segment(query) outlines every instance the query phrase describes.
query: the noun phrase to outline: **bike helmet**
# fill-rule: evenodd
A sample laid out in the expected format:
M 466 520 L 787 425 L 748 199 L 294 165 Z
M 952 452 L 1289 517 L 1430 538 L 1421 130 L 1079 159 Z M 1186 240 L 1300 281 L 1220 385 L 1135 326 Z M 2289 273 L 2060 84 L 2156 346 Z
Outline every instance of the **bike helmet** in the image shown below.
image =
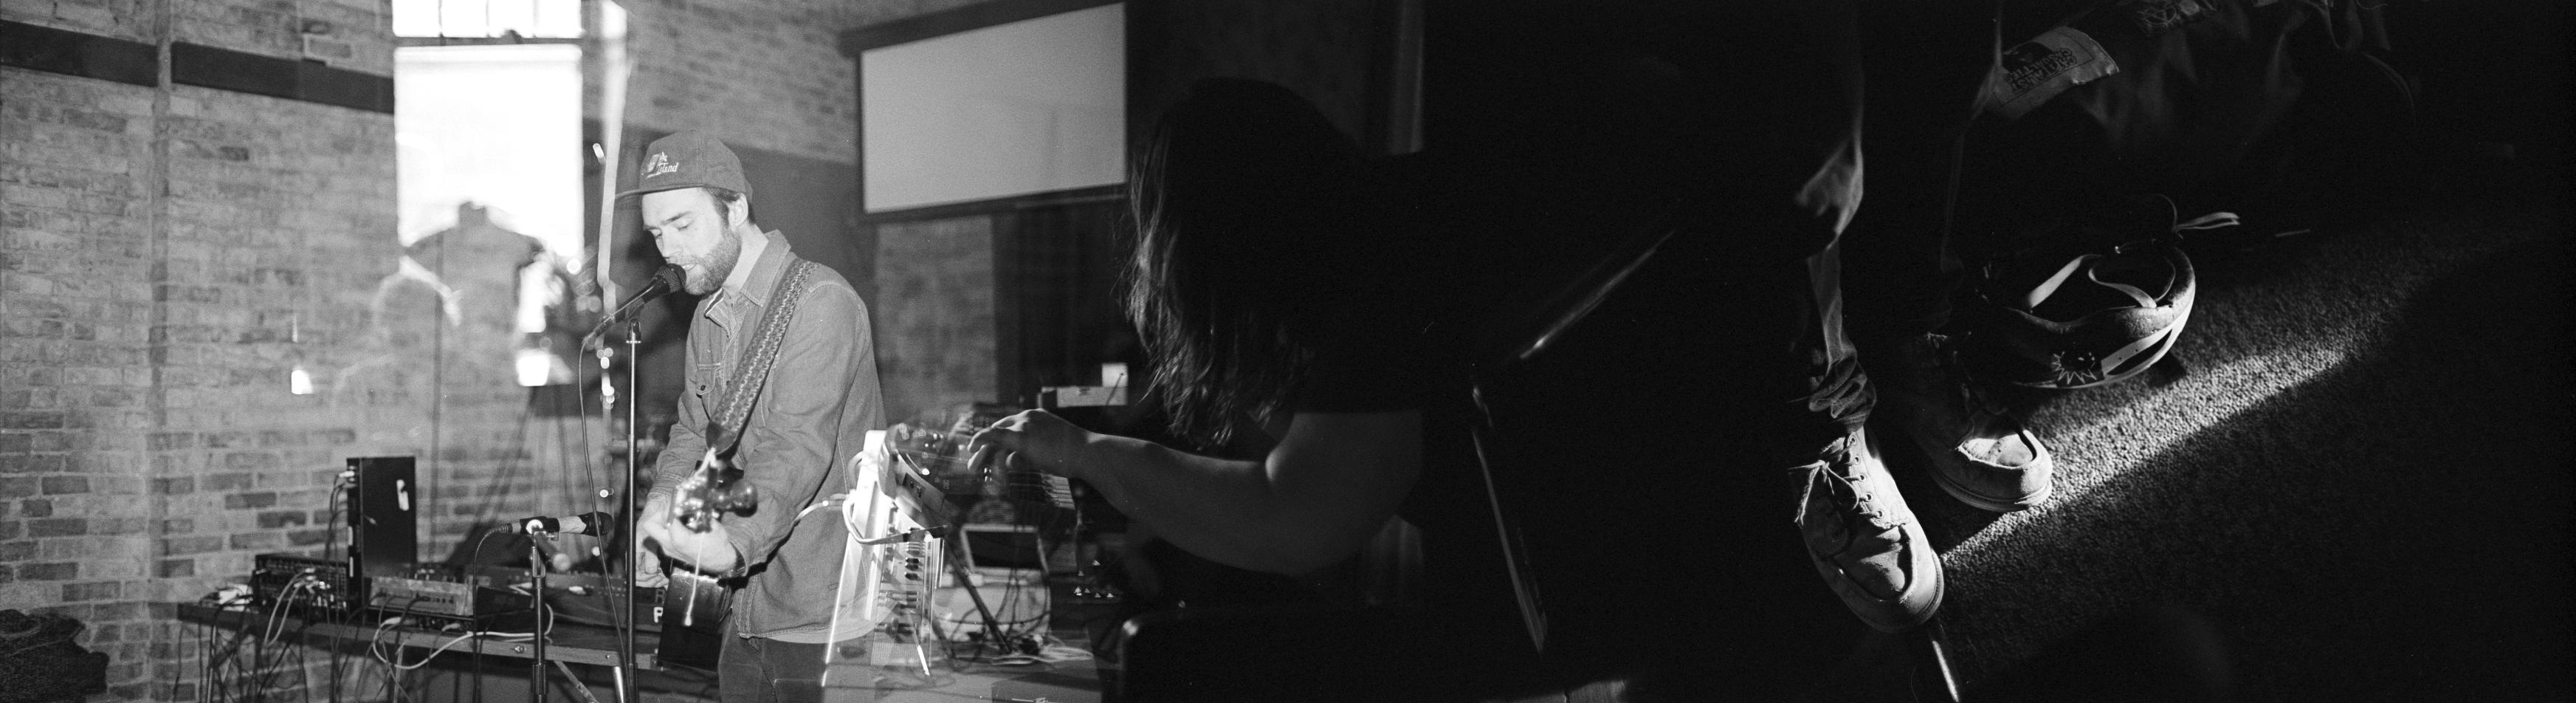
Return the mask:
M 2049 242 L 1999 257 L 1985 265 L 1978 293 L 1991 313 L 1982 335 L 1990 372 L 2010 382 L 2034 388 L 2075 389 L 2101 386 L 2130 378 L 2162 359 L 2172 348 L 2191 315 L 2197 285 L 2193 265 L 2177 244 L 2182 232 L 2236 225 L 2235 214 L 2215 213 L 2162 229 L 2087 225 L 2062 226 L 2048 236 Z

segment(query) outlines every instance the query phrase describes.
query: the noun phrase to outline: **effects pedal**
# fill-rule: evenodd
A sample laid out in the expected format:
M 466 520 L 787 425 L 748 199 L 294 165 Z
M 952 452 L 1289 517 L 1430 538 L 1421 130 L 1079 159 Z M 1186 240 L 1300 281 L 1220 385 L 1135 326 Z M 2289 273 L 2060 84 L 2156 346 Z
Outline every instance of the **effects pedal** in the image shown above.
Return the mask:
M 315 609 L 344 614 L 353 610 L 355 596 L 347 564 L 342 561 L 289 553 L 267 553 L 254 555 L 254 568 L 250 580 L 252 604 L 267 608 L 283 602 L 300 609 Z
M 405 617 L 433 626 L 456 624 L 478 629 L 497 617 L 531 610 L 533 599 L 524 593 L 465 582 L 388 577 L 370 577 L 368 606 L 377 612 Z

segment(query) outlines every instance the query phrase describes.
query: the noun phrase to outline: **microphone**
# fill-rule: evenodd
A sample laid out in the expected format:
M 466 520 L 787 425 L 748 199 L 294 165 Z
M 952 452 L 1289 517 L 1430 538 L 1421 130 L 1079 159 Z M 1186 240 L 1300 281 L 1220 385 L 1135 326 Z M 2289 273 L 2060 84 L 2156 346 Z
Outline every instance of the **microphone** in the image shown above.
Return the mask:
M 559 518 L 543 516 L 527 518 L 513 524 L 514 531 L 524 533 L 538 533 L 575 534 L 597 536 L 612 522 L 610 516 L 600 510 L 587 513 Z
M 683 274 L 677 266 L 667 264 L 655 272 L 650 282 L 640 289 L 617 308 L 602 319 L 584 338 L 583 347 L 592 347 L 611 325 L 631 317 L 639 311 L 644 304 L 681 288 Z

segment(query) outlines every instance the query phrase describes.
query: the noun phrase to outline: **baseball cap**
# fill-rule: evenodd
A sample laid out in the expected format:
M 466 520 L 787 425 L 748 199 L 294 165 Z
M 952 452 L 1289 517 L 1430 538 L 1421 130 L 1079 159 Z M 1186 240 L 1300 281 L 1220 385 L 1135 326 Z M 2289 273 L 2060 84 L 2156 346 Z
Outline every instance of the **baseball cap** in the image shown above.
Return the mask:
M 738 156 L 720 141 L 703 132 L 693 130 L 675 133 L 653 141 L 646 149 L 644 158 L 637 171 L 636 186 L 618 194 L 619 200 L 645 193 L 691 187 L 717 187 L 748 195 L 752 188 L 743 176 Z

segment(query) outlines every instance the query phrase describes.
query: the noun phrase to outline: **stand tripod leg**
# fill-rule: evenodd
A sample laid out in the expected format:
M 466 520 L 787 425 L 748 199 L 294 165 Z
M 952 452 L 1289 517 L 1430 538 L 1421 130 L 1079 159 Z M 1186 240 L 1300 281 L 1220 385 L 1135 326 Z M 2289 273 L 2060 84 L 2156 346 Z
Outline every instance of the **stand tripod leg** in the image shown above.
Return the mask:
M 534 619 L 530 673 L 530 700 L 534 703 L 545 703 L 548 678 L 545 667 L 547 662 L 545 649 L 547 635 L 545 598 L 545 564 L 535 542 L 531 539 L 529 551 L 532 580 Z
M 960 588 L 966 592 L 975 606 L 982 621 L 985 625 L 988 637 L 999 638 L 1002 634 L 998 621 L 974 584 L 965 562 L 972 558 L 971 557 L 948 560 L 949 569 L 955 577 Z M 965 549 L 962 545 L 964 538 L 960 536 L 960 550 Z

